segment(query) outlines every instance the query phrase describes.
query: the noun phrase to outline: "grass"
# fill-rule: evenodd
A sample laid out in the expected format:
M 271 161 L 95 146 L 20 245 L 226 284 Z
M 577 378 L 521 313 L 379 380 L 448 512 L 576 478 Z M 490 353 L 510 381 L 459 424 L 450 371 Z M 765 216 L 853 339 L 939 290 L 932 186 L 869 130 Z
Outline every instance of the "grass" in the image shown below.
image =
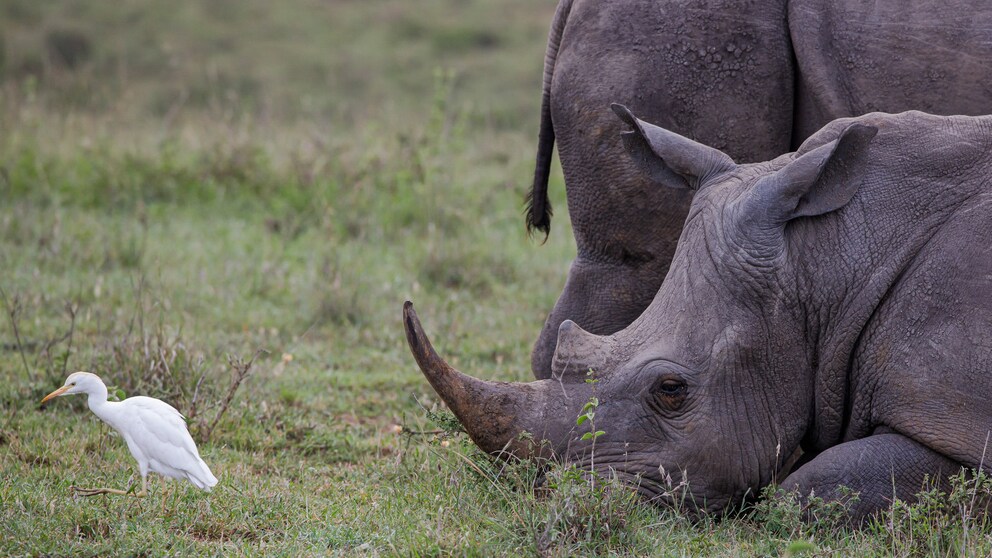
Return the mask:
M 933 494 L 918 506 L 901 505 L 871 528 L 854 532 L 835 520 L 805 525 L 795 501 L 776 495 L 738 516 L 697 520 L 646 506 L 613 480 L 595 484 L 568 467 L 491 462 L 452 426 L 406 349 L 400 318 L 402 301 L 413 299 L 440 350 L 457 366 L 489 379 L 528 380 L 529 349 L 560 289 L 573 254 L 559 172 L 551 189 L 558 212 L 551 238 L 543 247 L 525 236 L 521 211 L 532 164 L 545 34 L 555 2 L 445 0 L 353 2 L 140 2 L 119 6 L 92 2 L 11 0 L 0 7 L 0 130 L 0 376 L 0 555 L 590 555 L 738 556 L 742 555 L 979 556 L 992 552 L 992 530 L 970 517 L 964 496 L 990 488 L 962 479 L 955 495 Z M 71 497 L 69 485 L 124 487 L 139 480 L 123 440 L 89 413 L 82 398 L 62 398 L 41 409 L 37 402 L 77 369 L 94 371 L 123 394 L 165 398 L 188 415 L 202 454 L 222 481 L 210 495 L 174 482 L 163 515 L 158 483 L 147 500 Z M 223 406 L 237 363 L 258 356 L 229 405 Z

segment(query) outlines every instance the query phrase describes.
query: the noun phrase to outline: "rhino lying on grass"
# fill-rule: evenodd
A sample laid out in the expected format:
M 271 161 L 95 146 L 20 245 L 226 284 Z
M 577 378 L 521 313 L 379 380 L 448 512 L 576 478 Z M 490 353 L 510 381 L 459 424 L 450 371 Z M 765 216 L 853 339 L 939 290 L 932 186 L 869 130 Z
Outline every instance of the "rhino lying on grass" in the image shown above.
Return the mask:
M 992 117 L 940 117 L 914 112 L 891 115 L 878 113 L 831 122 L 794 152 L 763 163 L 737 165 L 725 154 L 634 118 L 624 107 L 614 109 L 634 131 L 623 134 L 628 151 L 659 186 L 693 191 L 692 205 L 668 275 L 648 309 L 628 327 L 608 337 L 589 334 L 568 320 L 561 324 L 551 379 L 519 384 L 478 380 L 454 370 L 434 352 L 409 302 L 403 310 L 409 346 L 426 377 L 483 451 L 529 457 L 550 455 L 632 482 L 645 497 L 661 502 L 670 500 L 665 474 L 688 485 L 691 506 L 714 513 L 738 503 L 782 475 L 787 458 L 799 447 L 805 456 L 782 486 L 834 500 L 841 485 L 861 494 L 851 513 L 858 518 L 887 507 L 893 496 L 911 500 L 926 476 L 955 474 L 963 467 L 992 469 L 983 454 L 992 424 Z M 606 432 L 594 440 L 582 439 L 592 423 L 576 427 L 576 417 L 590 397 L 598 397 L 594 428 Z

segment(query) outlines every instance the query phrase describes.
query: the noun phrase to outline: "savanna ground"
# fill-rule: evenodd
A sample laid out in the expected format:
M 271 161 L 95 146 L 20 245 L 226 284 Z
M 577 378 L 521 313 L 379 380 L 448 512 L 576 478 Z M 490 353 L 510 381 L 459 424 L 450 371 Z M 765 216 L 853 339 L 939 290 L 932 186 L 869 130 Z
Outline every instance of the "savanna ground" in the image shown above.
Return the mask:
M 0 555 L 277 555 L 398 554 L 541 555 L 990 555 L 992 530 L 968 513 L 975 482 L 961 481 L 951 496 L 930 492 L 918 506 L 901 505 L 861 532 L 842 527 L 836 507 L 818 506 L 818 522 L 802 523 L 797 505 L 779 496 L 728 517 L 691 521 L 681 513 L 650 508 L 609 481 L 594 485 L 566 467 L 552 466 L 541 479 L 534 466 L 492 463 L 455 430 L 407 351 L 400 318 L 402 301 L 413 299 L 440 351 L 460 367 L 487 379 L 528 380 L 528 352 L 574 255 L 559 171 L 551 178 L 557 217 L 546 245 L 525 237 L 521 202 L 532 168 L 545 37 L 555 2 L 526 0 L 107 2 L 7 0 L 0 5 L 0 395 Z M 61 398 L 41 408 L 38 400 L 78 369 L 97 372 L 120 394 L 162 397 L 182 411 L 220 483 L 210 495 L 175 481 L 164 503 L 157 481 L 149 498 L 74 498 L 70 485 L 125 487 L 140 480 L 123 441 L 87 411 L 83 396 Z

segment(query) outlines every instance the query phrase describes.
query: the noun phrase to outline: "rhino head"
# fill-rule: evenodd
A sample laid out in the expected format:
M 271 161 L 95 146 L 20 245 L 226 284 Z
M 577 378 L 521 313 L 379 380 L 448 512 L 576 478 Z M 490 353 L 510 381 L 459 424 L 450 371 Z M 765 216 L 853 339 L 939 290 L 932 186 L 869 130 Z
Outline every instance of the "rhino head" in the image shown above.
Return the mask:
M 690 507 L 716 512 L 749 496 L 773 480 L 804 439 L 813 411 L 815 345 L 808 337 L 805 309 L 794 293 L 795 274 L 786 263 L 789 224 L 800 217 L 822 215 L 846 205 L 858 187 L 850 172 L 860 152 L 874 135 L 874 128 L 853 124 L 822 145 L 766 163 L 736 166 L 726 154 L 638 120 L 621 106 L 614 109 L 633 129 L 622 136 L 630 154 L 660 187 L 689 189 L 695 195 L 670 271 L 649 308 L 629 326 L 609 336 L 592 335 L 566 319 L 559 328 L 550 379 L 524 383 L 491 382 L 473 378 L 452 368 L 433 350 L 409 301 L 403 311 L 409 345 L 423 373 L 481 449 L 494 454 L 557 458 L 601 474 L 614 474 L 634 485 L 643 496 L 660 503 L 671 502 L 671 483 L 686 483 Z M 592 396 L 598 399 L 595 420 L 576 426 L 576 419 Z M 605 432 L 595 439 L 582 439 L 593 428 Z

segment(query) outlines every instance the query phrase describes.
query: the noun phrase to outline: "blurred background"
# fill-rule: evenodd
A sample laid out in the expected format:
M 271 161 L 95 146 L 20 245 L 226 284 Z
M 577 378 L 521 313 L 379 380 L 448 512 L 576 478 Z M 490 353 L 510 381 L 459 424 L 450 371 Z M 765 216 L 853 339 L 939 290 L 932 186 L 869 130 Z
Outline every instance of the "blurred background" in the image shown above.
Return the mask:
M 214 347 L 288 346 L 305 334 L 350 339 L 338 349 L 396 349 L 402 340 L 397 314 L 404 298 L 414 298 L 441 335 L 471 335 L 475 353 L 496 353 L 513 364 L 514 376 L 526 377 L 527 351 L 561 285 L 572 250 L 559 175 L 551 187 L 560 214 L 548 245 L 525 238 L 522 210 L 535 152 L 543 52 L 555 2 L 445 0 L 405 1 L 332 1 L 100 2 L 7 0 L 0 4 L 0 109 L 0 177 L 3 289 L 21 305 L 22 335 L 35 340 L 62 336 L 67 302 L 78 307 L 75 345 L 67 354 L 73 367 L 100 367 L 107 355 L 81 340 L 106 339 L 134 313 L 138 289 L 159 312 L 163 329 L 181 331 L 209 354 Z M 480 328 L 505 327 L 512 338 L 496 342 Z M 46 372 L 47 364 L 28 361 L 33 373 Z M 391 366 L 409 368 L 405 354 Z
M 388 114 L 392 111 L 421 110 L 434 91 L 433 70 L 440 67 L 457 73 L 458 98 L 472 103 L 475 113 L 509 128 L 520 124 L 520 112 L 534 109 L 534 85 L 538 86 L 546 36 L 555 3 L 508 0 L 486 3 L 469 0 L 375 1 L 292 1 L 277 6 L 258 0 L 153 2 L 128 0 L 110 5 L 79 1 L 6 0 L 0 8 L 4 38 L 3 75 L 6 86 L 20 85 L 23 93 L 31 89 L 59 108 L 151 120 L 173 117 L 165 125 L 200 111 L 223 118 L 246 117 L 267 124 Z
M 392 494 L 413 480 L 402 455 L 432 460 L 439 438 L 399 435 L 401 429 L 433 431 L 434 396 L 406 348 L 400 317 L 403 300 L 412 299 L 437 345 L 455 364 L 483 377 L 530 380 L 529 353 L 574 254 L 558 169 L 550 189 L 557 212 L 550 240 L 526 238 L 522 205 L 533 172 L 546 35 L 556 4 L 553 0 L 263 0 L 157 1 L 3 0 L 0 4 L 0 297 L 0 412 L 0 500 L 23 502 L 21 510 L 5 506 L 0 520 L 12 527 L 0 536 L 7 553 L 65 553 L 84 536 L 90 552 L 175 548 L 242 548 L 319 532 L 324 549 L 335 541 L 432 541 L 438 537 L 400 524 L 418 525 L 416 494 Z M 185 413 L 202 452 L 228 490 L 252 490 L 209 498 L 180 488 L 187 515 L 152 523 L 124 504 L 66 501 L 69 484 L 127 485 L 135 471 L 123 443 L 87 411 L 82 398 L 65 398 L 41 410 L 36 402 L 76 369 L 99 373 L 119 396 L 146 395 L 163 398 Z M 373 527 L 365 524 L 372 503 L 388 495 L 395 504 Z M 444 515 L 451 528 L 474 520 Z M 318 515 L 298 515 L 307 498 Z

